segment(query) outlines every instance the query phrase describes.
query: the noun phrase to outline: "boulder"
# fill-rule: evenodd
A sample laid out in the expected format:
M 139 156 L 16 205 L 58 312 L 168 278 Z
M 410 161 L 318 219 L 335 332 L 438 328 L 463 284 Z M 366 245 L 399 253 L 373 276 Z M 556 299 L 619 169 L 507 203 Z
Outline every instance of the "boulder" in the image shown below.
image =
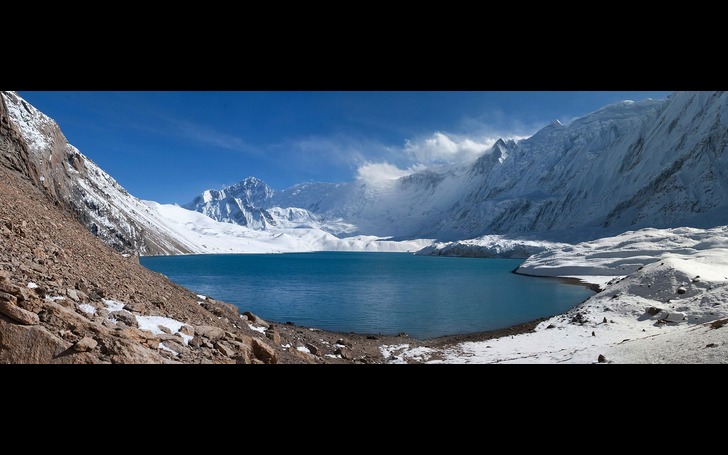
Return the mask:
M 130 302 L 132 303 L 126 303 L 123 308 L 123 309 L 128 311 L 130 312 L 139 313 L 141 314 L 144 310 L 144 305 L 140 303 L 134 302 Z
M 27 326 L 14 324 L 5 320 L 4 318 L 0 318 L 0 345 L 4 348 L 0 350 L 0 364 L 50 364 L 99 363 L 98 359 L 93 355 L 85 353 L 78 353 L 68 349 L 73 345 L 50 332 L 41 325 Z
M 334 353 L 344 359 L 351 360 L 352 358 L 352 350 L 349 348 L 345 346 L 341 347 L 337 347 Z
M 268 339 L 272 340 L 275 345 L 280 345 L 281 343 L 281 337 L 279 332 L 275 330 L 269 329 L 270 330 L 266 330 L 265 334 Z
M 306 343 L 305 346 L 309 351 L 312 354 L 317 356 L 320 355 L 320 349 L 315 345 L 311 343 Z
M 135 316 L 129 312 L 125 310 L 117 310 L 119 311 L 114 311 L 109 314 L 110 317 L 116 320 L 125 324 L 130 327 L 138 327 L 138 322 Z
M 227 357 L 231 358 L 235 356 L 235 350 L 228 345 L 223 341 L 217 341 L 214 345 L 217 350 Z
M 76 352 L 85 352 L 92 351 L 98 345 L 97 341 L 90 337 L 84 337 L 78 341 L 73 347 Z
M 195 329 L 191 326 L 187 325 L 183 325 L 179 330 L 178 332 L 184 335 L 190 336 L 194 336 L 195 334 Z
M 224 337 L 225 331 L 219 327 L 202 325 L 195 327 L 195 333 L 200 336 L 207 339 L 212 341 L 216 341 Z
M 36 313 L 26 310 L 7 300 L 0 300 L 0 313 L 15 321 L 25 325 L 35 325 L 39 324 L 39 317 Z
M 277 363 L 277 358 L 275 350 L 265 342 L 260 339 L 256 337 L 257 338 L 252 338 L 252 351 L 255 358 L 262 362 L 266 364 L 273 364 Z
M 247 311 L 242 314 L 247 317 L 249 321 L 256 325 L 267 328 L 271 327 L 270 326 L 270 324 L 249 311 Z

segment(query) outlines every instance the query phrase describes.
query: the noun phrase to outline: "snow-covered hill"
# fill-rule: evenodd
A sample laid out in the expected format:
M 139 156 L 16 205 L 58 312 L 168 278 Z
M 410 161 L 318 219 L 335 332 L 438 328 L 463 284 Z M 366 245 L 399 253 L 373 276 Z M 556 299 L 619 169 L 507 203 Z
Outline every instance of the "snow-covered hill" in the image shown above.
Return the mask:
M 433 349 L 413 348 L 406 344 L 384 348 L 391 362 L 404 362 L 412 358 L 435 363 L 666 363 L 728 363 L 728 226 L 707 229 L 686 228 L 664 229 L 643 229 L 593 241 L 559 247 L 531 256 L 516 272 L 540 276 L 571 277 L 600 286 L 601 291 L 565 314 L 552 317 L 536 326 L 534 332 L 484 341 L 464 342 L 443 351 Z
M 468 239 L 490 234 L 527 235 L 569 242 L 596 238 L 643 227 L 712 226 L 728 223 L 728 94 L 720 92 L 676 92 L 666 100 L 626 101 L 607 106 L 564 125 L 557 120 L 521 142 L 500 140 L 473 163 L 444 171 L 430 169 L 396 179 L 368 179 L 363 177 L 347 183 L 305 183 L 280 191 L 273 191 L 266 186 L 265 197 L 243 199 L 248 205 L 264 212 L 271 207 L 294 207 L 308 211 L 324 226 L 328 220 L 340 220 L 352 226 L 354 233 L 407 238 L 436 238 L 443 241 Z M 218 220 L 238 222 L 229 197 L 211 198 L 207 192 L 189 206 Z M 247 179 L 236 186 L 249 187 Z M 219 193 L 233 193 L 233 186 Z

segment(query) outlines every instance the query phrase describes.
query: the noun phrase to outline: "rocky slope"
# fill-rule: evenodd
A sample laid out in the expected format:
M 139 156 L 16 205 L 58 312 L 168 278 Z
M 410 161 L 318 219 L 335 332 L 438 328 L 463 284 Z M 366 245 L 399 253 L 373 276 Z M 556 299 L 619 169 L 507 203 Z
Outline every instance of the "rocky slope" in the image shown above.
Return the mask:
M 56 123 L 13 92 L 3 91 L 0 95 L 0 108 L 8 141 L 23 141 L 22 153 L 3 153 L 0 160 L 29 179 L 55 205 L 76 217 L 95 235 L 120 252 L 147 254 L 175 254 L 192 252 L 191 248 L 172 236 L 156 215 L 140 200 L 131 195 L 110 176 L 68 142 Z

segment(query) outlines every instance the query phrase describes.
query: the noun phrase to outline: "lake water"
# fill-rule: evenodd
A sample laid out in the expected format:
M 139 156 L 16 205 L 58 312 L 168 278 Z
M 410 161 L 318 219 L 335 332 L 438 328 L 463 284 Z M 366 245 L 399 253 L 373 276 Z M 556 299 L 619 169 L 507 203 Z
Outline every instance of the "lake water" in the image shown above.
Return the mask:
M 333 331 L 393 335 L 403 332 L 420 339 L 498 329 L 567 311 L 595 293 L 583 287 L 565 284 L 555 279 L 527 277 L 510 273 L 523 261 L 519 259 L 488 259 L 417 256 L 407 253 L 318 252 L 314 253 L 170 256 L 162 257 L 141 257 L 141 264 L 200 294 L 230 303 L 272 322 L 283 323 L 289 321 L 299 325 Z

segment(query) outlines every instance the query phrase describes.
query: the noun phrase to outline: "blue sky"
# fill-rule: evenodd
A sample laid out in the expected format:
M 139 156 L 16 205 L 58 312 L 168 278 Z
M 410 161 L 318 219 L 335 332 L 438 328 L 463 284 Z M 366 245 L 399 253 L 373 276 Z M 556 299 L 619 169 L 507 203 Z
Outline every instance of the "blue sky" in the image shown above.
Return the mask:
M 611 103 L 627 99 L 638 101 L 646 98 L 665 99 L 670 93 L 662 91 L 499 92 L 375 91 L 347 92 L 323 91 L 176 92 L 20 91 L 19 95 L 56 121 L 69 141 L 137 197 L 162 203 L 187 203 L 205 189 L 218 189 L 251 176 L 258 177 L 278 191 L 306 181 L 343 182 L 371 174 L 393 177 L 429 166 L 470 161 L 499 137 L 527 137 L 556 118 L 565 123 Z

